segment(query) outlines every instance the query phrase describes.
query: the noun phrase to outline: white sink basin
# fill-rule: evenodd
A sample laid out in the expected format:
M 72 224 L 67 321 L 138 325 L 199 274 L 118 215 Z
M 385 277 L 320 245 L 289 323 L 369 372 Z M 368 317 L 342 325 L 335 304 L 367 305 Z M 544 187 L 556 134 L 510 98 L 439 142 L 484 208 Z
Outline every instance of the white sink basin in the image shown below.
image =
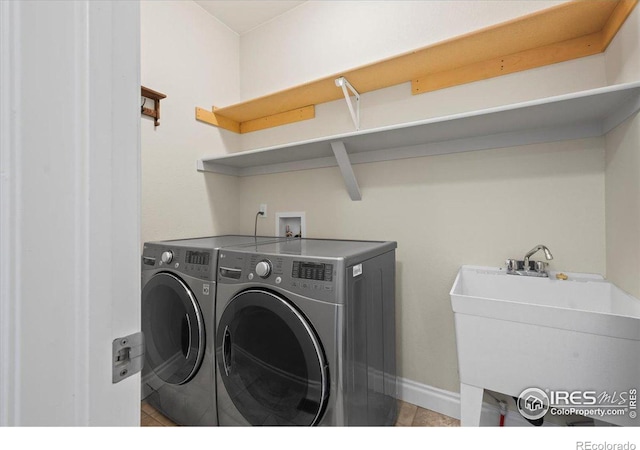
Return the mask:
M 459 272 L 451 292 L 452 306 L 454 312 L 552 327 L 562 329 L 622 338 L 640 340 L 640 302 L 598 275 L 567 273 L 569 280 L 557 280 L 553 271 L 548 278 L 542 278 L 508 275 L 504 269 L 472 266 L 463 266 Z
M 450 292 L 455 321 L 463 408 L 463 425 L 476 424 L 475 414 L 468 414 L 465 422 L 465 392 L 477 399 L 485 388 L 517 397 L 524 389 L 534 387 L 551 390 L 587 390 L 612 394 L 640 388 L 640 301 L 624 292 L 598 275 L 567 273 L 569 280 L 557 280 L 553 271 L 548 279 L 509 275 L 503 269 L 486 267 L 462 266 Z M 628 415 L 596 418 L 620 425 L 640 425 L 640 420 Z

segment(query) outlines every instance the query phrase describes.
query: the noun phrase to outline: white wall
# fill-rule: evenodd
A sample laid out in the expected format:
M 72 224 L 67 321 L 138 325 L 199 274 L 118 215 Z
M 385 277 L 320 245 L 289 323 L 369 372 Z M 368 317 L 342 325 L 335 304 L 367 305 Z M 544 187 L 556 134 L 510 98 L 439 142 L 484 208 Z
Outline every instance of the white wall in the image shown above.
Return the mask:
M 640 297 L 640 116 L 630 119 L 609 133 L 606 138 L 606 217 L 607 277 L 622 288 L 636 297 Z M 610 45 L 606 53 L 606 71 L 608 84 L 615 84 L 640 80 L 640 12 L 637 7 L 632 13 Z
M 560 1 L 466 1 L 309 1 L 266 24 L 242 35 L 241 40 L 241 86 L 243 99 L 249 99 L 400 54 L 474 30 L 498 23 L 561 3 Z
M 276 211 L 306 211 L 308 237 L 398 240 L 398 287 L 397 296 L 399 372 L 402 377 L 451 391 L 458 391 L 457 365 L 453 318 L 448 294 L 459 266 L 463 264 L 498 266 L 508 257 L 520 257 L 539 242 L 548 245 L 556 258 L 551 265 L 555 269 L 605 273 L 603 143 L 601 138 L 545 145 L 540 145 L 358 165 L 354 167 L 363 195 L 362 202 L 351 202 L 337 168 L 321 169 L 243 178 L 241 185 L 241 232 L 250 233 L 253 227 L 252 219 L 259 203 L 267 203 L 271 216 L 260 223 L 260 230 L 271 230 Z
M 161 103 L 160 126 L 154 129 L 152 118 L 141 117 L 142 167 L 142 241 L 222 234 L 235 231 L 237 218 L 238 182 L 237 178 L 216 174 L 204 174 L 196 171 L 195 160 L 203 155 L 223 152 L 227 142 L 234 140 L 235 136 L 195 120 L 195 106 L 212 107 L 214 103 L 231 104 L 239 101 L 239 37 L 192 1 L 141 1 L 141 84 L 168 96 Z
M 260 220 L 260 229 L 273 230 L 273 218 L 278 211 L 306 211 L 308 237 L 398 240 L 398 330 L 399 376 L 450 391 L 459 390 L 453 318 L 448 293 L 460 264 L 500 266 L 507 257 L 520 257 L 536 244 L 547 244 L 554 254 L 553 269 L 605 273 L 604 139 L 587 140 L 368 164 L 353 166 L 363 194 L 362 202 L 350 202 L 337 167 L 240 179 L 240 232 L 251 232 L 259 203 L 267 203 L 271 218 Z M 396 2 L 347 2 L 310 2 L 241 37 L 242 97 L 265 93 L 377 59 L 417 48 L 444 37 L 469 31 L 493 19 L 500 20 L 549 5 L 537 2 L 416 2 L 396 7 Z M 361 96 L 363 129 L 603 86 L 606 82 L 604 57 L 599 55 L 412 97 L 407 83 Z M 243 148 L 251 148 L 353 130 L 353 125 L 343 100 L 318 106 L 313 120 L 243 135 Z M 439 14 L 428 14 L 428 8 L 437 8 Z M 335 11 L 344 7 L 348 14 Z

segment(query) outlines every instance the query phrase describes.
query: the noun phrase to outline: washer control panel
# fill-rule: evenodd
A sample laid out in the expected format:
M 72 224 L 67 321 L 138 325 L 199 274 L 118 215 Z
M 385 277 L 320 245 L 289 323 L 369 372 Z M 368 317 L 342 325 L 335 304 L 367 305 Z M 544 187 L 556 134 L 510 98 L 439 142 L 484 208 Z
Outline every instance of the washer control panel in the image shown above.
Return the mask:
M 166 269 L 180 272 L 190 276 L 207 280 L 212 279 L 212 270 L 214 259 L 211 250 L 195 249 L 197 248 L 170 247 L 154 244 L 146 244 L 143 251 L 142 265 L 143 270 L 156 269 Z

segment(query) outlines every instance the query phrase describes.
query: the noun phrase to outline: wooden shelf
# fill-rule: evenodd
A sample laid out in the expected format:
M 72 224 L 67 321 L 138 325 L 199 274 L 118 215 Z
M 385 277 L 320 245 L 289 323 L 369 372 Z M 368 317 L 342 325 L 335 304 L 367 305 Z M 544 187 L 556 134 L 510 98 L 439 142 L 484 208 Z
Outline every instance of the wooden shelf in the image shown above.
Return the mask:
M 154 127 L 159 126 L 160 112 L 160 100 L 166 98 L 166 95 L 148 88 L 144 86 L 141 86 L 141 97 L 151 99 L 154 101 L 154 108 L 146 108 L 143 103 L 141 107 L 141 114 L 152 117 L 154 120 Z
M 335 85 L 335 79 L 344 76 L 360 94 L 411 81 L 413 94 L 417 94 L 600 53 L 605 50 L 636 4 L 638 0 L 579 0 L 563 4 L 391 58 L 258 98 L 222 108 L 196 108 L 196 119 L 238 133 L 243 133 L 313 118 L 315 105 L 343 98 L 342 90 Z
M 359 190 L 350 166 L 355 164 L 505 147 L 599 136 L 603 135 L 640 110 L 640 81 L 498 107 L 441 117 L 365 131 L 354 132 L 221 156 L 204 158 L 198 161 L 198 170 L 238 176 L 246 176 L 327 167 L 340 166 L 352 199 L 359 199 Z

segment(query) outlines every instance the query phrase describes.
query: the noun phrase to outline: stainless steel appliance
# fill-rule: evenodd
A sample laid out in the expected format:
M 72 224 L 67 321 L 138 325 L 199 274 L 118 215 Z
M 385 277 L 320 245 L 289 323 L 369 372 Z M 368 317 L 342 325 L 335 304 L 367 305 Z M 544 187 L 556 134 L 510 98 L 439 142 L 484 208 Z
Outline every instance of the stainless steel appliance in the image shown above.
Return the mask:
M 242 247 L 231 247 L 220 250 L 217 275 L 216 324 L 216 344 L 218 415 L 219 425 L 394 425 L 397 413 L 395 343 L 395 242 L 379 242 L 297 239 Z
M 145 338 L 145 362 L 142 375 L 142 396 L 153 406 L 176 423 L 183 425 L 217 425 L 216 399 L 215 395 L 214 326 L 215 276 L 219 249 L 226 246 L 272 241 L 273 238 L 228 235 L 213 237 L 144 243 L 142 259 L 142 328 Z

